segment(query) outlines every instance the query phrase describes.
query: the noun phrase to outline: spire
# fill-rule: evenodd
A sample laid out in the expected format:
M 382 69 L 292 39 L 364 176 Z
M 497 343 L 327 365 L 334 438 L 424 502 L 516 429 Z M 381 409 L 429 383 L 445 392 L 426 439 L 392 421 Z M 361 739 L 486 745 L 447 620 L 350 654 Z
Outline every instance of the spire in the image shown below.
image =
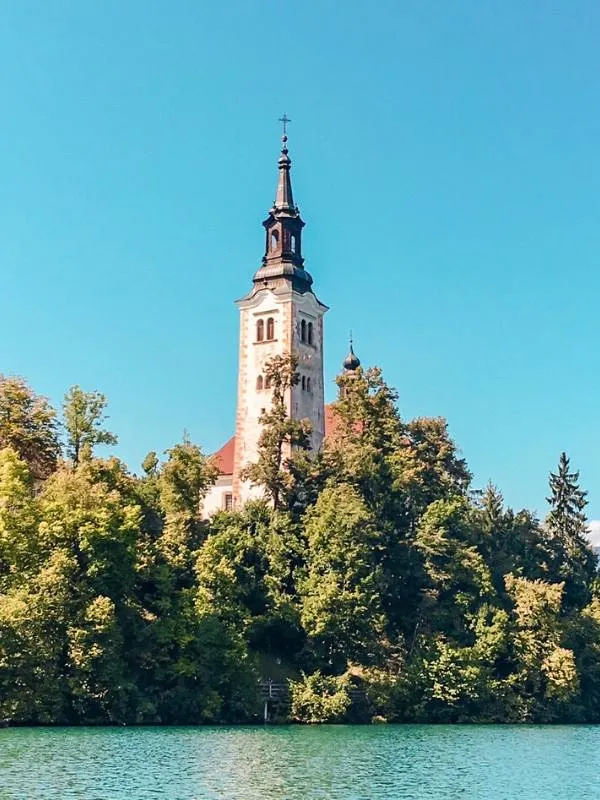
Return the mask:
M 283 212 L 281 211 L 293 212 L 296 210 L 294 205 L 290 173 L 291 161 L 288 154 L 287 142 L 288 138 L 285 133 L 282 138 L 283 145 L 278 164 L 279 168 L 279 174 L 276 194 L 276 198 L 274 204 L 273 212 Z M 287 120 L 285 114 L 283 119 Z
M 268 284 L 272 287 L 282 287 L 290 283 L 297 292 L 311 291 L 312 277 L 304 268 L 304 259 L 302 255 L 302 231 L 304 224 L 293 198 L 290 174 L 291 160 L 288 153 L 287 125 L 291 120 L 284 114 L 280 121 L 283 125 L 282 150 L 278 161 L 279 173 L 275 200 L 263 225 L 265 229 L 265 251 L 261 265 L 254 276 L 254 286 L 263 288 Z

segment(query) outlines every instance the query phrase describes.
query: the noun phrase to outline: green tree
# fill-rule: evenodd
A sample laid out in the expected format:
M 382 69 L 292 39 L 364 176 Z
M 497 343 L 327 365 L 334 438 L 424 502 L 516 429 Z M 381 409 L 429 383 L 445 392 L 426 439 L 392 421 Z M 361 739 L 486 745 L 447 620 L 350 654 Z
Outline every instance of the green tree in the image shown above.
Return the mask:
M 286 515 L 268 508 L 264 502 L 248 503 L 241 511 L 219 514 L 212 520 L 211 533 L 199 551 L 196 565 L 197 585 L 197 609 L 201 615 L 213 614 L 237 631 L 252 650 L 288 661 L 297 655 L 305 640 L 299 621 L 299 612 L 295 589 L 296 572 L 303 559 L 303 545 L 294 526 Z
M 291 682 L 291 717 L 299 722 L 310 723 L 333 723 L 343 721 L 351 706 L 351 699 L 349 694 L 350 682 L 349 677 L 345 675 L 336 677 L 323 675 L 318 670 L 310 675 L 303 675 L 300 680 Z
M 206 493 L 217 477 L 218 471 L 211 461 L 202 452 L 199 447 L 185 440 L 167 451 L 168 458 L 158 477 L 160 504 L 164 518 L 164 524 L 159 544 L 168 561 L 179 570 L 180 580 L 189 586 L 193 581 L 194 553 L 200 546 L 206 535 L 207 528 L 201 514 L 201 503 Z
M 511 647 L 516 668 L 514 672 L 507 680 L 513 691 L 512 709 L 513 721 L 526 722 L 546 722 L 569 717 L 573 705 L 579 698 L 580 685 L 573 651 L 563 646 L 564 628 L 561 616 L 564 584 L 529 580 L 508 575 L 506 579 L 506 587 L 513 604 L 511 619 L 513 628 L 511 634 Z
M 371 368 L 365 371 L 359 368 L 353 375 L 341 375 L 337 380 L 340 391 L 339 399 L 333 406 L 335 424 L 333 432 L 325 445 L 326 465 L 336 481 L 354 485 L 373 510 L 388 504 L 392 479 L 389 459 L 401 443 L 404 429 L 396 406 L 397 396 L 384 380 L 380 368 Z
M 56 468 L 60 450 L 56 413 L 45 398 L 35 394 L 22 378 L 0 376 L 0 448 L 11 447 L 27 464 L 33 477 L 38 480 L 46 479 Z
M 297 358 L 291 354 L 286 356 L 275 356 L 268 360 L 265 366 L 265 383 L 272 388 L 271 405 L 260 417 L 262 429 L 259 437 L 257 462 L 246 467 L 243 476 L 256 485 L 264 487 L 267 496 L 272 502 L 275 509 L 281 509 L 288 505 L 289 496 L 293 489 L 293 479 L 289 468 L 294 450 L 305 451 L 309 449 L 310 422 L 306 420 L 295 420 L 289 414 L 286 399 L 290 389 L 298 383 Z
M 459 496 L 433 502 L 422 516 L 417 530 L 414 545 L 422 559 L 423 569 L 421 600 L 416 626 L 419 631 L 438 632 L 464 645 L 473 644 L 473 638 L 469 623 L 481 604 L 495 597 L 490 570 L 473 540 L 469 517 L 469 507 L 465 498 Z
M 33 484 L 28 467 L 12 448 L 5 448 L 0 451 L 0 592 L 25 582 L 39 566 L 44 555 L 37 540 L 37 528 L 39 521 L 39 512 L 33 489 Z
M 67 454 L 76 466 L 85 452 L 92 453 L 94 447 L 99 444 L 110 445 L 116 445 L 118 440 L 116 435 L 105 429 L 104 424 L 107 418 L 105 411 L 107 404 L 106 396 L 97 391 L 85 392 L 78 386 L 72 386 L 65 395 L 63 406 L 64 425 L 67 439 L 66 444 Z
M 475 504 L 471 514 L 471 520 L 474 533 L 474 540 L 491 571 L 496 590 L 501 594 L 504 589 L 504 576 L 509 573 L 522 576 L 532 580 L 548 578 L 552 571 L 552 556 L 546 536 L 535 516 L 525 509 L 516 513 L 510 508 L 506 509 L 501 492 L 494 486 L 489 484 Z
M 308 544 L 306 578 L 301 585 L 301 617 L 303 625 L 313 644 L 319 663 L 329 672 L 344 672 L 348 662 L 367 664 L 377 662 L 381 655 L 381 641 L 384 625 L 380 594 L 381 571 L 377 565 L 377 551 L 380 544 L 380 538 L 372 515 L 355 489 L 347 484 L 325 489 L 307 516 L 305 530 Z
M 551 493 L 548 499 L 550 511 L 546 519 L 546 525 L 554 558 L 554 572 L 565 584 L 565 605 L 581 607 L 590 601 L 592 582 L 596 576 L 597 560 L 587 537 L 587 523 L 584 511 L 587 504 L 587 493 L 579 487 L 579 471 L 570 471 L 570 465 L 568 456 L 563 452 L 560 457 L 557 473 L 550 473 L 549 483 Z
M 159 461 L 158 457 L 155 451 L 149 451 L 142 463 L 142 468 L 144 472 L 148 477 L 152 477 L 156 474 Z

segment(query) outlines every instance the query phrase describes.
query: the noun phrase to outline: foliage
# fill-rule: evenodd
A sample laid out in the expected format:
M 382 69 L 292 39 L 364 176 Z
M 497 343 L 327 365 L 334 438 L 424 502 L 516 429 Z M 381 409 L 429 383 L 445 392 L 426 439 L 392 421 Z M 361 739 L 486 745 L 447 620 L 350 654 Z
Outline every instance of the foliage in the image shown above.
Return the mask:
M 342 484 L 324 490 L 315 505 L 307 515 L 305 528 L 308 547 L 306 577 L 300 587 L 302 599 L 301 621 L 311 641 L 319 663 L 327 671 L 344 671 L 349 661 L 368 664 L 378 659 L 384 623 L 379 592 L 382 573 L 377 565 L 378 535 L 373 518 L 357 491 L 350 486 Z
M 6 377 L 0 374 L 0 449 L 10 447 L 27 463 L 33 478 L 40 480 L 47 478 L 56 468 L 60 450 L 56 413 L 45 398 L 35 394 L 23 379 L 15 377 Z
M 104 412 L 107 405 L 106 397 L 98 391 L 85 392 L 78 386 L 72 386 L 65 395 L 63 406 L 64 427 L 66 434 L 66 448 L 67 456 L 77 465 L 82 457 L 91 455 L 95 446 L 99 444 L 116 445 L 118 440 L 114 434 L 102 427 L 107 417 Z
M 346 675 L 335 677 L 322 675 L 318 670 L 310 675 L 303 675 L 300 680 L 291 682 L 290 688 L 291 694 L 291 718 L 299 722 L 312 723 L 333 723 L 342 721 L 350 708 L 351 700 L 348 690 L 350 685 L 349 679 Z
M 261 485 L 277 510 L 286 506 L 286 498 L 294 488 L 288 467 L 292 457 L 292 450 L 307 450 L 309 446 L 310 422 L 306 420 L 297 420 L 289 417 L 287 401 L 292 386 L 298 385 L 297 359 L 294 355 L 272 357 L 265 365 L 265 383 L 272 388 L 272 393 L 270 407 L 264 411 L 260 418 L 262 429 L 258 445 L 259 454 L 257 462 L 248 466 L 245 471 L 244 476 L 255 484 Z
M 200 504 L 218 475 L 213 463 L 187 438 L 166 451 L 162 460 L 151 450 L 136 477 L 117 458 L 96 459 L 93 446 L 116 440 L 104 427 L 105 397 L 73 388 L 67 395 L 65 422 L 69 460 L 60 463 L 55 411 L 19 378 L 0 378 L 0 718 L 16 724 L 252 722 L 260 720 L 259 678 L 290 679 L 290 719 L 300 722 L 344 722 L 370 719 L 403 722 L 600 722 L 600 602 L 595 558 L 586 539 L 586 495 L 565 454 L 550 477 L 550 512 L 543 524 L 529 511 L 506 508 L 501 492 L 492 485 L 470 492 L 471 475 L 442 419 L 402 420 L 395 395 L 378 369 L 357 370 L 340 378 L 340 398 L 334 406 L 335 430 L 320 453 L 309 452 L 309 424 L 288 418 L 287 399 L 297 380 L 295 359 L 273 359 L 266 368 L 273 398 L 264 416 L 257 463 L 247 469 L 248 478 L 264 488 L 264 499 L 203 520 Z
M 586 493 L 579 488 L 579 472 L 571 472 L 568 456 L 563 452 L 560 457 L 558 472 L 550 474 L 549 480 L 551 495 L 548 499 L 550 510 L 546 522 L 546 526 L 550 539 L 554 570 L 565 583 L 565 598 L 567 605 L 583 606 L 591 599 L 591 584 L 595 577 L 597 568 L 597 559 L 586 536 L 587 530 L 587 523 L 584 511 L 587 504 Z

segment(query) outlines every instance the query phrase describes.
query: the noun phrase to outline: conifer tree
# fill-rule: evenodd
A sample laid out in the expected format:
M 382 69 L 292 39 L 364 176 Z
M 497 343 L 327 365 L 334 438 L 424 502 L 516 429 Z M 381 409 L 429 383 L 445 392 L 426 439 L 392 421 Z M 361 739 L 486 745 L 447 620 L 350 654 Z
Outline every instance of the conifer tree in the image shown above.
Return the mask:
M 550 505 L 550 511 L 546 520 L 546 526 L 550 539 L 550 545 L 553 551 L 556 574 L 565 581 L 565 605 L 583 606 L 590 598 L 590 587 L 596 573 L 597 559 L 587 539 L 587 524 L 584 510 L 587 504 L 587 492 L 581 489 L 579 483 L 579 471 L 571 471 L 569 459 L 564 451 L 560 457 L 557 473 L 550 473 L 549 484 L 551 493 L 547 500 Z

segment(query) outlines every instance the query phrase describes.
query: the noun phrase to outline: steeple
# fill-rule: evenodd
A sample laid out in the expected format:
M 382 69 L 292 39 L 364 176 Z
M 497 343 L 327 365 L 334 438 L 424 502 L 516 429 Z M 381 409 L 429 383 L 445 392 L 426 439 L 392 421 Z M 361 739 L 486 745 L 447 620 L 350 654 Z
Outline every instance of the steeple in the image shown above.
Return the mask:
M 278 177 L 275 200 L 263 225 L 266 233 L 264 254 L 261 266 L 254 276 L 254 287 L 269 285 L 273 288 L 281 285 L 283 279 L 287 284 L 290 280 L 295 291 L 302 293 L 311 290 L 312 278 L 304 268 L 304 259 L 302 255 L 302 230 L 304 226 L 298 207 L 294 203 L 291 179 L 291 162 L 288 149 L 287 124 L 290 121 L 285 114 L 280 120 L 284 127 L 281 152 L 278 162 Z
M 293 198 L 287 132 L 288 117 L 284 115 L 282 148 L 278 160 L 278 173 L 275 198 L 263 225 L 265 230 L 265 249 L 261 264 L 254 276 L 251 290 L 236 302 L 240 312 L 240 330 L 238 368 L 238 394 L 231 496 L 234 505 L 238 506 L 250 499 L 264 496 L 262 487 L 253 484 L 247 477 L 247 465 L 258 462 L 263 424 L 263 414 L 272 402 L 272 388 L 267 378 L 270 361 L 275 357 L 295 357 L 299 381 L 285 389 L 284 399 L 287 416 L 295 420 L 311 420 L 311 431 L 309 435 L 311 451 L 316 454 L 321 448 L 325 434 L 325 418 L 323 366 L 324 316 L 328 309 L 312 291 L 312 278 L 304 268 L 301 237 L 304 224 Z M 282 445 L 282 457 L 286 460 L 292 453 L 291 443 Z
M 284 134 L 282 138 L 283 145 L 278 164 L 279 168 L 279 173 L 276 197 L 272 211 L 277 212 L 287 211 L 288 212 L 297 210 L 294 205 L 290 173 L 291 161 L 288 154 L 287 141 L 288 136 Z

